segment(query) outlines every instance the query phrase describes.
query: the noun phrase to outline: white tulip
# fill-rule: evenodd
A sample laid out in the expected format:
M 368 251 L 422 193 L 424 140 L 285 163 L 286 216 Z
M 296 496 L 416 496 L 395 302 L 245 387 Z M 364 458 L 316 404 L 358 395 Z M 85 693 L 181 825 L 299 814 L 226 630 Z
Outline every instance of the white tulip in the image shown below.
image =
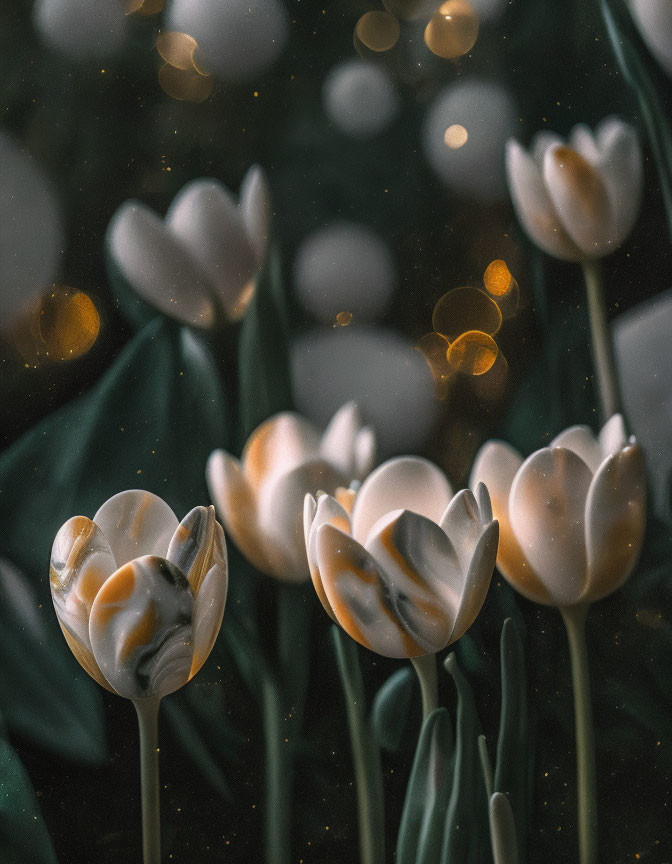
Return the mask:
M 669 75 L 672 76 L 672 4 L 667 0 L 630 0 L 630 8 L 634 19 L 640 31 L 652 54 Z

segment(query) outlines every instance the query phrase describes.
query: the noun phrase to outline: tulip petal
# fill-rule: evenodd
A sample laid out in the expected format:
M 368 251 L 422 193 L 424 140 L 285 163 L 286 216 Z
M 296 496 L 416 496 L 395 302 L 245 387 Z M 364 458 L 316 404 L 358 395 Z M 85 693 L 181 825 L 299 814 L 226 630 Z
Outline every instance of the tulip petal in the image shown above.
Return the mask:
M 353 478 L 355 473 L 356 444 L 358 434 L 362 428 L 362 421 L 360 412 L 356 403 L 352 401 L 343 405 L 334 415 L 327 426 L 322 436 L 319 451 L 320 455 L 335 466 L 349 479 Z
M 622 242 L 632 229 L 638 216 L 641 202 L 643 185 L 643 165 L 641 148 L 635 129 L 612 116 L 602 121 L 597 128 L 597 135 L 600 152 L 600 157 L 597 164 L 604 182 L 610 200 L 616 223 L 616 235 L 614 248 Z
M 165 557 L 170 542 L 179 524 L 177 518 L 167 503 L 152 493 L 141 490 L 130 490 L 119 493 L 107 500 L 99 509 L 92 519 L 107 538 L 118 568 L 135 558 L 146 555 L 157 555 Z
M 258 524 L 260 533 L 264 538 L 269 567 L 265 572 L 285 581 L 298 582 L 307 580 L 310 574 L 303 530 L 303 510 L 305 495 L 309 493 L 315 495 L 319 490 L 332 495 L 338 487 L 343 485 L 343 477 L 331 464 L 323 460 L 315 460 L 303 464 L 265 485 L 261 491 L 258 501 Z
M 226 188 L 214 179 L 200 178 L 185 185 L 173 200 L 166 215 L 166 224 L 207 276 L 222 304 L 227 316 L 234 319 L 239 317 L 237 308 L 257 268 L 255 257 L 236 202 Z
M 200 589 L 194 600 L 193 617 L 193 656 L 189 679 L 193 678 L 208 658 L 218 636 L 221 626 L 225 609 L 228 586 L 228 572 L 226 564 L 215 563 L 202 580 Z
M 468 630 L 478 615 L 485 601 L 496 562 L 498 545 L 499 527 L 497 522 L 493 521 L 485 529 L 473 548 L 463 584 L 457 615 L 449 640 L 449 644 L 454 643 Z
M 545 154 L 550 147 L 563 144 L 563 140 L 559 135 L 551 131 L 543 130 L 536 133 L 533 137 L 530 147 L 530 152 L 535 164 L 541 173 L 543 165 Z
M 509 188 L 518 217 L 526 231 L 536 244 L 550 255 L 563 260 L 574 261 L 580 260 L 585 256 L 572 240 L 558 217 L 543 180 L 541 172 L 534 160 L 516 140 L 510 138 L 506 147 L 506 167 Z
M 555 211 L 570 238 L 581 251 L 584 258 L 602 257 L 617 247 L 615 212 L 611 204 L 601 173 L 582 156 L 567 146 L 554 146 L 546 151 L 543 169 L 543 178 Z
M 316 546 L 318 529 L 324 524 L 330 524 L 348 535 L 351 529 L 349 515 L 339 503 L 329 495 L 320 495 L 317 503 L 311 495 L 306 495 L 304 505 L 304 535 L 310 572 L 317 595 L 325 610 L 335 622 L 336 620 L 323 587 L 318 564 Z
M 592 476 L 584 461 L 569 449 L 558 447 L 538 450 L 525 461 L 514 479 L 509 500 L 509 513 L 513 532 L 525 556 L 551 596 L 553 605 L 562 606 L 577 603 L 585 587 L 587 576 L 585 541 L 585 507 Z
M 449 538 L 458 558 L 460 569 L 466 574 L 472 559 L 473 551 L 485 527 L 482 521 L 479 507 L 473 493 L 468 489 L 464 489 L 456 494 L 446 509 L 440 520 L 439 525 Z M 484 488 L 482 483 L 480 488 Z
M 550 595 L 526 559 L 512 530 L 509 515 L 509 496 L 514 479 L 523 462 L 521 455 L 505 442 L 493 440 L 482 446 L 475 459 L 470 478 L 469 486 L 476 490 L 481 482 L 487 487 L 494 517 L 499 523 L 499 545 L 497 555 L 497 566 L 506 579 L 525 597 L 539 603 L 551 603 Z
M 586 124 L 577 124 L 572 130 L 569 136 L 569 146 L 593 166 L 596 166 L 600 158 L 600 151 L 592 131 Z
M 254 493 L 258 494 L 262 486 L 278 474 L 284 474 L 306 461 L 315 458 L 319 452 L 320 444 L 320 436 L 314 425 L 300 415 L 292 412 L 282 412 L 273 416 L 258 426 L 247 441 L 241 459 L 244 474 Z
M 143 556 L 124 565 L 108 578 L 98 593 L 92 607 L 89 625 L 89 633 L 94 656 L 102 672 L 118 694 L 126 698 L 162 697 L 179 688 L 189 680 L 193 654 L 192 635 L 193 596 L 186 579 L 174 565 L 157 556 Z
M 110 689 L 93 656 L 89 633 L 89 616 L 96 596 L 106 579 L 118 568 L 106 537 L 93 521 L 83 516 L 76 516 L 68 520 L 61 528 L 57 534 L 52 547 L 50 566 L 50 583 L 53 602 L 58 619 L 69 646 L 79 663 L 99 684 Z
M 588 561 L 588 582 L 582 600 L 592 602 L 600 599 L 618 589 L 632 572 L 640 552 L 644 534 L 646 518 L 646 496 L 644 458 L 641 448 L 637 445 L 630 445 L 610 456 L 600 467 L 592 482 L 586 502 L 586 542 Z
M 137 201 L 130 201 L 123 204 L 115 213 L 110 223 L 107 235 L 110 254 L 124 277 L 145 300 L 160 311 L 184 323 L 205 328 L 212 326 L 215 318 L 215 307 L 208 279 L 189 254 L 168 230 L 162 220 L 149 208 Z
M 374 526 L 365 547 L 377 563 L 383 578 L 387 603 L 399 624 L 425 654 L 435 653 L 446 647 L 456 621 L 467 573 L 461 566 L 458 555 L 447 535 L 434 521 L 407 510 L 389 513 Z
M 372 556 L 352 537 L 327 524 L 322 526 L 317 535 L 316 547 L 320 573 L 328 601 L 339 623 L 348 634 L 363 646 L 384 656 L 402 658 L 422 655 L 425 651 L 409 634 L 397 617 L 396 597 L 389 595 L 387 583 Z
M 271 200 L 265 173 L 259 165 L 253 165 L 247 172 L 240 186 L 239 205 L 240 213 L 248 235 L 249 240 L 255 255 L 257 267 L 261 267 L 265 260 L 268 248 L 271 216 Z
M 627 437 L 624 420 L 623 416 L 619 413 L 613 415 L 603 426 L 599 434 L 599 443 L 602 460 L 622 449 L 627 443 Z
M 575 425 L 563 431 L 551 441 L 549 447 L 563 447 L 573 452 L 583 460 L 593 475 L 603 460 L 599 444 L 590 428 L 585 425 Z
M 354 479 L 361 481 L 371 472 L 375 463 L 377 446 L 377 442 L 374 428 L 367 426 L 360 430 L 355 441 L 355 462 Z
M 215 450 L 209 457 L 206 467 L 206 478 L 209 491 L 219 516 L 226 528 L 227 532 L 243 555 L 260 571 L 268 573 L 268 563 L 262 538 L 258 532 L 256 498 L 244 475 L 239 461 L 223 450 Z
M 423 458 L 410 456 L 390 459 L 377 468 L 363 483 L 356 497 L 353 514 L 353 537 L 365 544 L 372 527 L 381 517 L 394 510 L 410 510 L 437 523 L 452 498 L 452 489 L 445 475 L 435 464 Z
M 178 568 L 188 580 L 194 596 L 197 596 L 203 579 L 214 563 L 219 563 L 226 571 L 226 556 L 225 543 L 222 528 L 216 521 L 214 507 L 197 506 L 182 520 L 171 540 L 166 558 Z

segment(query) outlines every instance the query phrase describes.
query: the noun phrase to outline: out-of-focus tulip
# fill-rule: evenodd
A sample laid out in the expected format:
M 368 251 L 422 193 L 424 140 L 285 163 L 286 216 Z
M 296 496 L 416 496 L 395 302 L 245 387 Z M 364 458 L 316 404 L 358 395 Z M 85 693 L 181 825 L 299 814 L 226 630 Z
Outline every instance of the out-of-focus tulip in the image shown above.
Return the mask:
M 626 439 L 622 416 L 614 415 L 604 426 L 597 440 L 586 426 L 571 426 L 551 442 L 550 446 L 536 451 L 526 461 L 509 445 L 500 441 L 488 441 L 478 453 L 471 475 L 471 487 L 485 482 L 489 490 L 494 514 L 500 524 L 500 540 L 497 563 L 502 575 L 524 596 L 536 602 L 562 608 L 589 604 L 617 590 L 629 576 L 638 558 L 645 527 L 645 480 L 643 454 L 634 438 Z
M 556 258 L 571 261 L 582 261 L 603 257 L 617 249 L 632 229 L 638 215 L 643 185 L 642 152 L 634 129 L 615 116 L 601 121 L 594 133 L 584 124 L 575 126 L 566 142 L 554 133 L 545 131 L 536 134 L 529 153 L 514 138 L 507 141 L 506 164 L 509 187 L 518 216 L 528 234 L 539 247 Z
M 222 450 L 213 451 L 207 465 L 207 478 L 211 496 L 227 531 L 241 551 L 258 570 L 283 581 L 300 582 L 310 578 L 302 530 L 302 511 L 305 493 L 316 494 L 318 490 L 332 492 L 362 478 L 372 469 L 375 453 L 375 435 L 371 428 L 363 425 L 358 408 L 354 403 L 347 403 L 334 416 L 321 437 L 315 426 L 298 414 L 285 412 L 273 416 L 260 425 L 250 437 L 239 460 Z
M 90 0 L 37 0 L 33 8 L 33 18 L 36 28 L 45 43 L 63 55 L 76 61 L 101 61 L 112 56 L 124 46 L 128 38 L 130 29 L 125 0 L 107 0 L 103 3 L 95 3 Z
M 227 595 L 228 573 L 224 532 L 215 518 L 214 508 L 195 507 L 180 523 L 170 507 L 160 498 L 146 491 L 132 490 L 119 493 L 104 503 L 92 519 L 82 516 L 71 517 L 60 529 L 53 544 L 50 568 L 50 579 L 53 602 L 66 641 L 83 668 L 105 688 L 133 701 L 163 697 L 184 685 L 198 672 L 210 653 L 221 625 Z
M 635 21 L 652 54 L 669 75 L 672 76 L 672 7 L 668 0 L 630 0 L 629 6 Z
M 215 179 L 201 178 L 186 184 L 172 201 L 164 220 L 140 201 L 126 201 L 114 214 L 107 231 L 109 254 L 123 276 L 146 301 L 166 314 L 188 324 L 204 328 L 212 326 L 221 315 L 234 321 L 242 317 L 252 296 L 255 275 L 265 260 L 268 243 L 270 215 L 270 197 L 264 173 L 259 166 L 252 166 L 243 180 L 238 203 L 225 186 Z
M 481 483 L 474 494 L 466 489 L 454 496 L 447 478 L 433 463 L 419 457 L 399 457 L 386 462 L 368 477 L 357 493 L 350 513 L 344 496 L 340 502 L 327 494 L 314 498 L 307 494 L 304 506 L 304 534 L 313 584 L 326 611 L 354 640 L 381 655 L 397 658 L 414 658 L 436 653 L 457 640 L 472 624 L 485 600 L 497 555 L 498 523 L 493 519 L 488 491 Z

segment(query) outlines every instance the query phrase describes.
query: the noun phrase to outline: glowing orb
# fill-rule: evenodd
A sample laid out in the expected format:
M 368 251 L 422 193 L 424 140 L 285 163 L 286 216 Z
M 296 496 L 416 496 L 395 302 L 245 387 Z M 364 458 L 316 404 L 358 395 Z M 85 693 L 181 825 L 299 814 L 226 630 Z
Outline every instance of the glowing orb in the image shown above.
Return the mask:
M 467 331 L 481 331 L 489 335 L 494 335 L 500 328 L 502 321 L 502 315 L 497 303 L 484 292 L 472 287 L 462 287 L 451 290 L 441 297 L 435 306 L 432 319 L 434 330 L 443 335 L 451 342 Z
M 397 43 L 400 33 L 399 21 L 393 15 L 383 11 L 370 11 L 361 16 L 355 27 L 355 35 L 363 45 L 375 52 L 383 52 L 389 50 Z
M 455 59 L 468 53 L 474 46 L 478 37 L 479 25 L 478 17 L 467 0 L 446 0 L 434 14 L 429 21 L 425 30 L 424 37 L 425 43 L 432 53 L 445 59 Z
M 491 336 L 484 332 L 472 330 L 462 333 L 450 346 L 447 353 L 448 363 L 457 371 L 476 376 L 484 375 L 494 366 L 499 350 L 497 344 Z
M 458 149 L 466 143 L 468 139 L 468 133 L 464 126 L 457 124 L 453 124 L 447 128 L 444 135 L 445 145 L 452 149 Z

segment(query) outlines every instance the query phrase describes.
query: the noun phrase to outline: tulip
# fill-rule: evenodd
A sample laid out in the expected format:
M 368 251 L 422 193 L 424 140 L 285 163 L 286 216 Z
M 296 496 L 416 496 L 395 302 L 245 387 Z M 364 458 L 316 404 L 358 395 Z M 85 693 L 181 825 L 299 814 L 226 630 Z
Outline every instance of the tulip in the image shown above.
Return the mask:
M 252 296 L 256 273 L 265 261 L 268 243 L 270 215 L 270 199 L 265 176 L 260 166 L 252 166 L 243 180 L 238 203 L 219 181 L 208 178 L 197 179 L 185 185 L 171 203 L 164 221 L 149 207 L 137 201 L 126 201 L 114 214 L 107 231 L 107 243 L 111 259 L 122 275 L 149 304 L 182 322 L 202 328 L 212 327 L 222 318 L 237 322 L 242 316 Z
M 622 416 L 614 415 L 604 426 L 597 440 L 586 426 L 573 426 L 525 460 L 505 442 L 493 441 L 486 443 L 477 454 L 471 477 L 472 488 L 486 482 L 492 498 L 493 513 L 501 525 L 501 540 L 497 557 L 498 568 L 513 587 L 530 600 L 560 608 L 567 629 L 572 665 L 576 725 L 580 855 L 581 864 L 594 864 L 596 853 L 595 763 L 585 631 L 585 623 L 589 605 L 618 590 L 633 570 L 641 548 L 645 526 L 645 471 L 642 451 L 634 438 L 626 439 Z
M 672 77 L 672 9 L 666 0 L 630 0 L 629 8 L 643 38 L 652 54 L 668 74 Z
M 514 139 L 507 141 L 506 164 L 508 181 L 514 205 L 523 227 L 538 246 L 552 256 L 563 260 L 581 262 L 586 286 L 593 348 L 603 420 L 620 411 L 620 399 L 607 320 L 604 293 L 598 260 L 618 248 L 632 229 L 638 215 L 643 183 L 642 153 L 635 131 L 615 116 L 600 122 L 594 135 L 584 124 L 574 126 L 567 143 L 550 131 L 536 134 L 530 154 Z
M 228 579 L 227 556 L 223 530 L 215 519 L 214 508 L 195 507 L 180 523 L 169 506 L 154 494 L 138 490 L 118 493 L 103 504 L 92 520 L 84 516 L 71 517 L 60 529 L 53 543 L 50 567 L 50 583 L 55 610 L 68 645 L 83 668 L 105 689 L 134 701 L 140 723 L 143 806 L 143 847 L 145 864 L 160 861 L 158 783 L 157 717 L 160 699 L 186 684 L 204 664 L 219 632 L 225 605 Z
M 304 582 L 310 577 L 302 530 L 302 509 L 305 495 L 322 490 L 331 492 L 365 476 L 372 467 L 375 450 L 375 438 L 372 428 L 363 425 L 357 406 L 348 402 L 334 416 L 322 436 L 311 423 L 298 414 L 287 412 L 277 414 L 265 421 L 252 433 L 239 460 L 222 450 L 215 450 L 209 458 L 206 471 L 211 496 L 228 533 L 241 551 L 258 570 L 285 582 Z

